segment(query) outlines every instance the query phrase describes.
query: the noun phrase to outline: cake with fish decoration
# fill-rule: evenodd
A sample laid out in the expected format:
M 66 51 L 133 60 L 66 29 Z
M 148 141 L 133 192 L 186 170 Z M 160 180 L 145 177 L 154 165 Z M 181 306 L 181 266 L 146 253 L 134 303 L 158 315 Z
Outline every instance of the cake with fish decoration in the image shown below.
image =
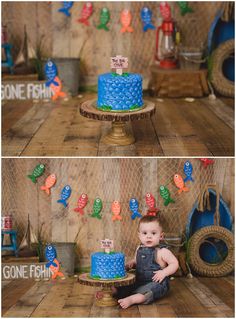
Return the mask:
M 116 252 L 110 249 L 113 247 L 113 241 L 106 239 L 101 241 L 103 249 L 104 247 L 106 252 L 96 252 L 91 254 L 91 265 L 90 278 L 98 280 L 118 280 L 126 277 L 125 262 L 125 255 L 121 252 Z
M 98 94 L 97 107 L 99 110 L 111 112 L 124 112 L 135 111 L 139 110 L 144 106 L 142 88 L 142 75 L 123 72 L 123 69 L 128 67 L 128 59 L 120 56 L 115 56 L 117 57 L 111 58 L 111 68 L 117 70 L 114 72 L 106 73 L 98 76 Z

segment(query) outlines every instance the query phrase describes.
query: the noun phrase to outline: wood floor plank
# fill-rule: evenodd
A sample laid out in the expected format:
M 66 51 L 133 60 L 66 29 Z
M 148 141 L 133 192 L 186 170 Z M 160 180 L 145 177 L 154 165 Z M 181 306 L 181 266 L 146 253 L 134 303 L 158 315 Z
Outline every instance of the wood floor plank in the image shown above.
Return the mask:
M 120 306 L 119 311 L 119 317 L 128 318 L 140 318 L 141 316 L 140 311 L 139 313 L 139 309 L 137 305 L 134 305 L 126 309 L 122 309 Z
M 143 305 L 138 305 L 138 307 L 140 314 L 142 318 L 156 318 L 158 317 L 158 313 L 157 308 L 155 303 L 151 303 L 153 304 Z

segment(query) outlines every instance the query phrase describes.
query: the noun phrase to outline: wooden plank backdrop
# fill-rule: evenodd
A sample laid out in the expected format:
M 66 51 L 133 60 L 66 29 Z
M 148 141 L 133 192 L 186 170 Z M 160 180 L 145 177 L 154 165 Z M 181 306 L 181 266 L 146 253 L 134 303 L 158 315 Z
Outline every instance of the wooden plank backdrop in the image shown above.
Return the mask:
M 89 20 L 91 25 L 88 27 L 77 22 L 82 10 L 84 2 L 75 2 L 71 10 L 71 17 L 67 18 L 64 14 L 59 13 L 58 9 L 63 5 L 59 2 L 2 2 L 2 23 L 8 27 L 9 41 L 14 45 L 13 50 L 14 56 L 16 56 L 20 48 L 23 38 L 25 24 L 30 41 L 35 49 L 41 38 L 42 40 L 42 54 L 46 57 L 80 57 L 82 77 L 81 78 L 81 84 L 96 84 L 97 74 L 109 71 L 110 67 L 109 57 L 113 55 L 120 54 L 129 57 L 129 71 L 142 73 L 145 79 L 149 77 L 149 68 L 153 62 L 155 46 L 156 31 L 143 32 L 140 16 L 140 11 L 144 6 L 148 6 L 153 12 L 153 23 L 157 26 L 160 19 L 159 2 L 94 2 L 94 11 Z M 199 2 L 195 1 L 188 4 L 193 9 L 193 13 L 181 16 L 177 2 L 170 2 L 172 10 L 172 14 L 182 35 L 182 45 L 189 47 L 205 47 L 210 26 L 217 12 L 226 3 L 213 1 L 203 2 Z M 132 25 L 135 31 L 131 34 L 121 34 L 120 13 L 124 7 L 131 10 L 132 14 Z M 100 9 L 104 7 L 110 8 L 111 18 L 109 25 L 110 31 L 99 30 L 95 27 L 99 24 Z
M 173 177 L 176 172 L 183 175 L 183 166 L 186 159 L 122 158 L 112 158 L 48 159 L 42 158 L 22 159 L 4 158 L 2 168 L 2 207 L 3 215 L 10 213 L 13 215 L 15 227 L 18 231 L 18 241 L 21 240 L 27 224 L 28 213 L 36 237 L 42 227 L 41 236 L 45 242 L 76 242 L 79 257 L 82 264 L 88 264 L 90 253 L 100 249 L 100 240 L 106 238 L 115 239 L 115 249 L 124 251 L 127 256 L 132 256 L 138 243 L 137 232 L 137 220 L 132 221 L 130 217 L 129 201 L 133 196 L 138 200 L 140 209 L 144 215 L 147 210 L 145 203 L 145 196 L 147 192 L 151 192 L 157 200 L 157 204 L 165 221 L 165 233 L 181 233 L 185 228 L 188 216 L 199 194 L 201 187 L 206 184 L 217 183 L 223 198 L 229 206 L 232 214 L 234 214 L 234 160 L 229 158 L 216 158 L 214 164 L 205 169 L 198 159 L 190 159 L 193 166 L 194 183 L 187 182 L 190 189 L 188 193 L 177 194 L 177 189 L 173 182 Z M 33 184 L 26 176 L 32 172 L 37 163 L 44 163 L 46 167 L 44 175 L 39 178 L 37 184 Z M 176 202 L 165 207 L 159 193 L 159 187 L 163 184 L 167 186 Z M 44 184 L 45 179 L 50 173 L 55 173 L 57 177 L 56 185 L 52 188 L 50 197 L 39 187 Z M 94 200 L 97 196 L 103 200 L 102 220 L 89 217 L 92 211 Z M 83 217 L 74 211 L 79 197 L 82 193 L 87 193 L 89 200 Z M 68 201 L 68 207 L 64 208 L 61 204 L 57 203 L 62 189 L 68 183 L 72 189 L 72 194 Z M 121 204 L 121 211 L 122 221 L 112 221 L 111 203 L 117 199 Z

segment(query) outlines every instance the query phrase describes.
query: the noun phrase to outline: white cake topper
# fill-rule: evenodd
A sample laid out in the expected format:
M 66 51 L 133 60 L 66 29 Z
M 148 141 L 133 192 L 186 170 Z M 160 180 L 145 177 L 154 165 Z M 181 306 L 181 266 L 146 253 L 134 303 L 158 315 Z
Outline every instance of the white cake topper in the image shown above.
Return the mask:
M 113 244 L 113 240 L 107 239 L 103 239 L 105 240 L 101 240 L 101 248 L 104 248 L 105 249 L 105 253 L 110 253 L 111 249 L 114 247 Z
M 112 69 L 116 69 L 116 73 L 120 75 L 124 74 L 123 73 L 123 69 L 125 68 L 128 68 L 128 58 L 124 57 L 120 55 L 115 56 L 117 57 L 111 57 L 111 67 Z

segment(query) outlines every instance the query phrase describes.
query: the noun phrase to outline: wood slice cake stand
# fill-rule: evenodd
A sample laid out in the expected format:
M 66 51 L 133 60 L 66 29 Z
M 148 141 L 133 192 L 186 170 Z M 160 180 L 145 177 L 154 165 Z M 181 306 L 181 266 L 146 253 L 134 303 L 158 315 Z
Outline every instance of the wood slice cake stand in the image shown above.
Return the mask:
M 96 106 L 96 100 L 89 100 L 85 102 L 80 106 L 80 114 L 85 117 L 92 119 L 103 121 L 112 121 L 112 126 L 111 130 L 107 135 L 102 138 L 102 142 L 106 144 L 113 145 L 118 145 L 123 146 L 133 144 L 135 141 L 134 136 L 126 132 L 125 123 L 129 121 L 138 120 L 146 118 L 150 118 L 151 116 L 155 114 L 155 103 L 148 101 L 144 101 L 144 107 L 138 111 L 122 112 L 110 112 L 99 110 Z
M 135 275 L 131 273 L 127 273 L 126 277 L 122 279 L 112 280 L 101 280 L 93 279 L 91 278 L 89 273 L 85 273 L 80 275 L 78 281 L 79 283 L 84 285 L 100 287 L 101 289 L 100 293 L 101 297 L 102 298 L 96 299 L 96 305 L 101 307 L 114 306 L 118 305 L 118 303 L 116 299 L 112 296 L 112 287 L 117 287 L 130 285 L 134 283 L 135 279 Z

